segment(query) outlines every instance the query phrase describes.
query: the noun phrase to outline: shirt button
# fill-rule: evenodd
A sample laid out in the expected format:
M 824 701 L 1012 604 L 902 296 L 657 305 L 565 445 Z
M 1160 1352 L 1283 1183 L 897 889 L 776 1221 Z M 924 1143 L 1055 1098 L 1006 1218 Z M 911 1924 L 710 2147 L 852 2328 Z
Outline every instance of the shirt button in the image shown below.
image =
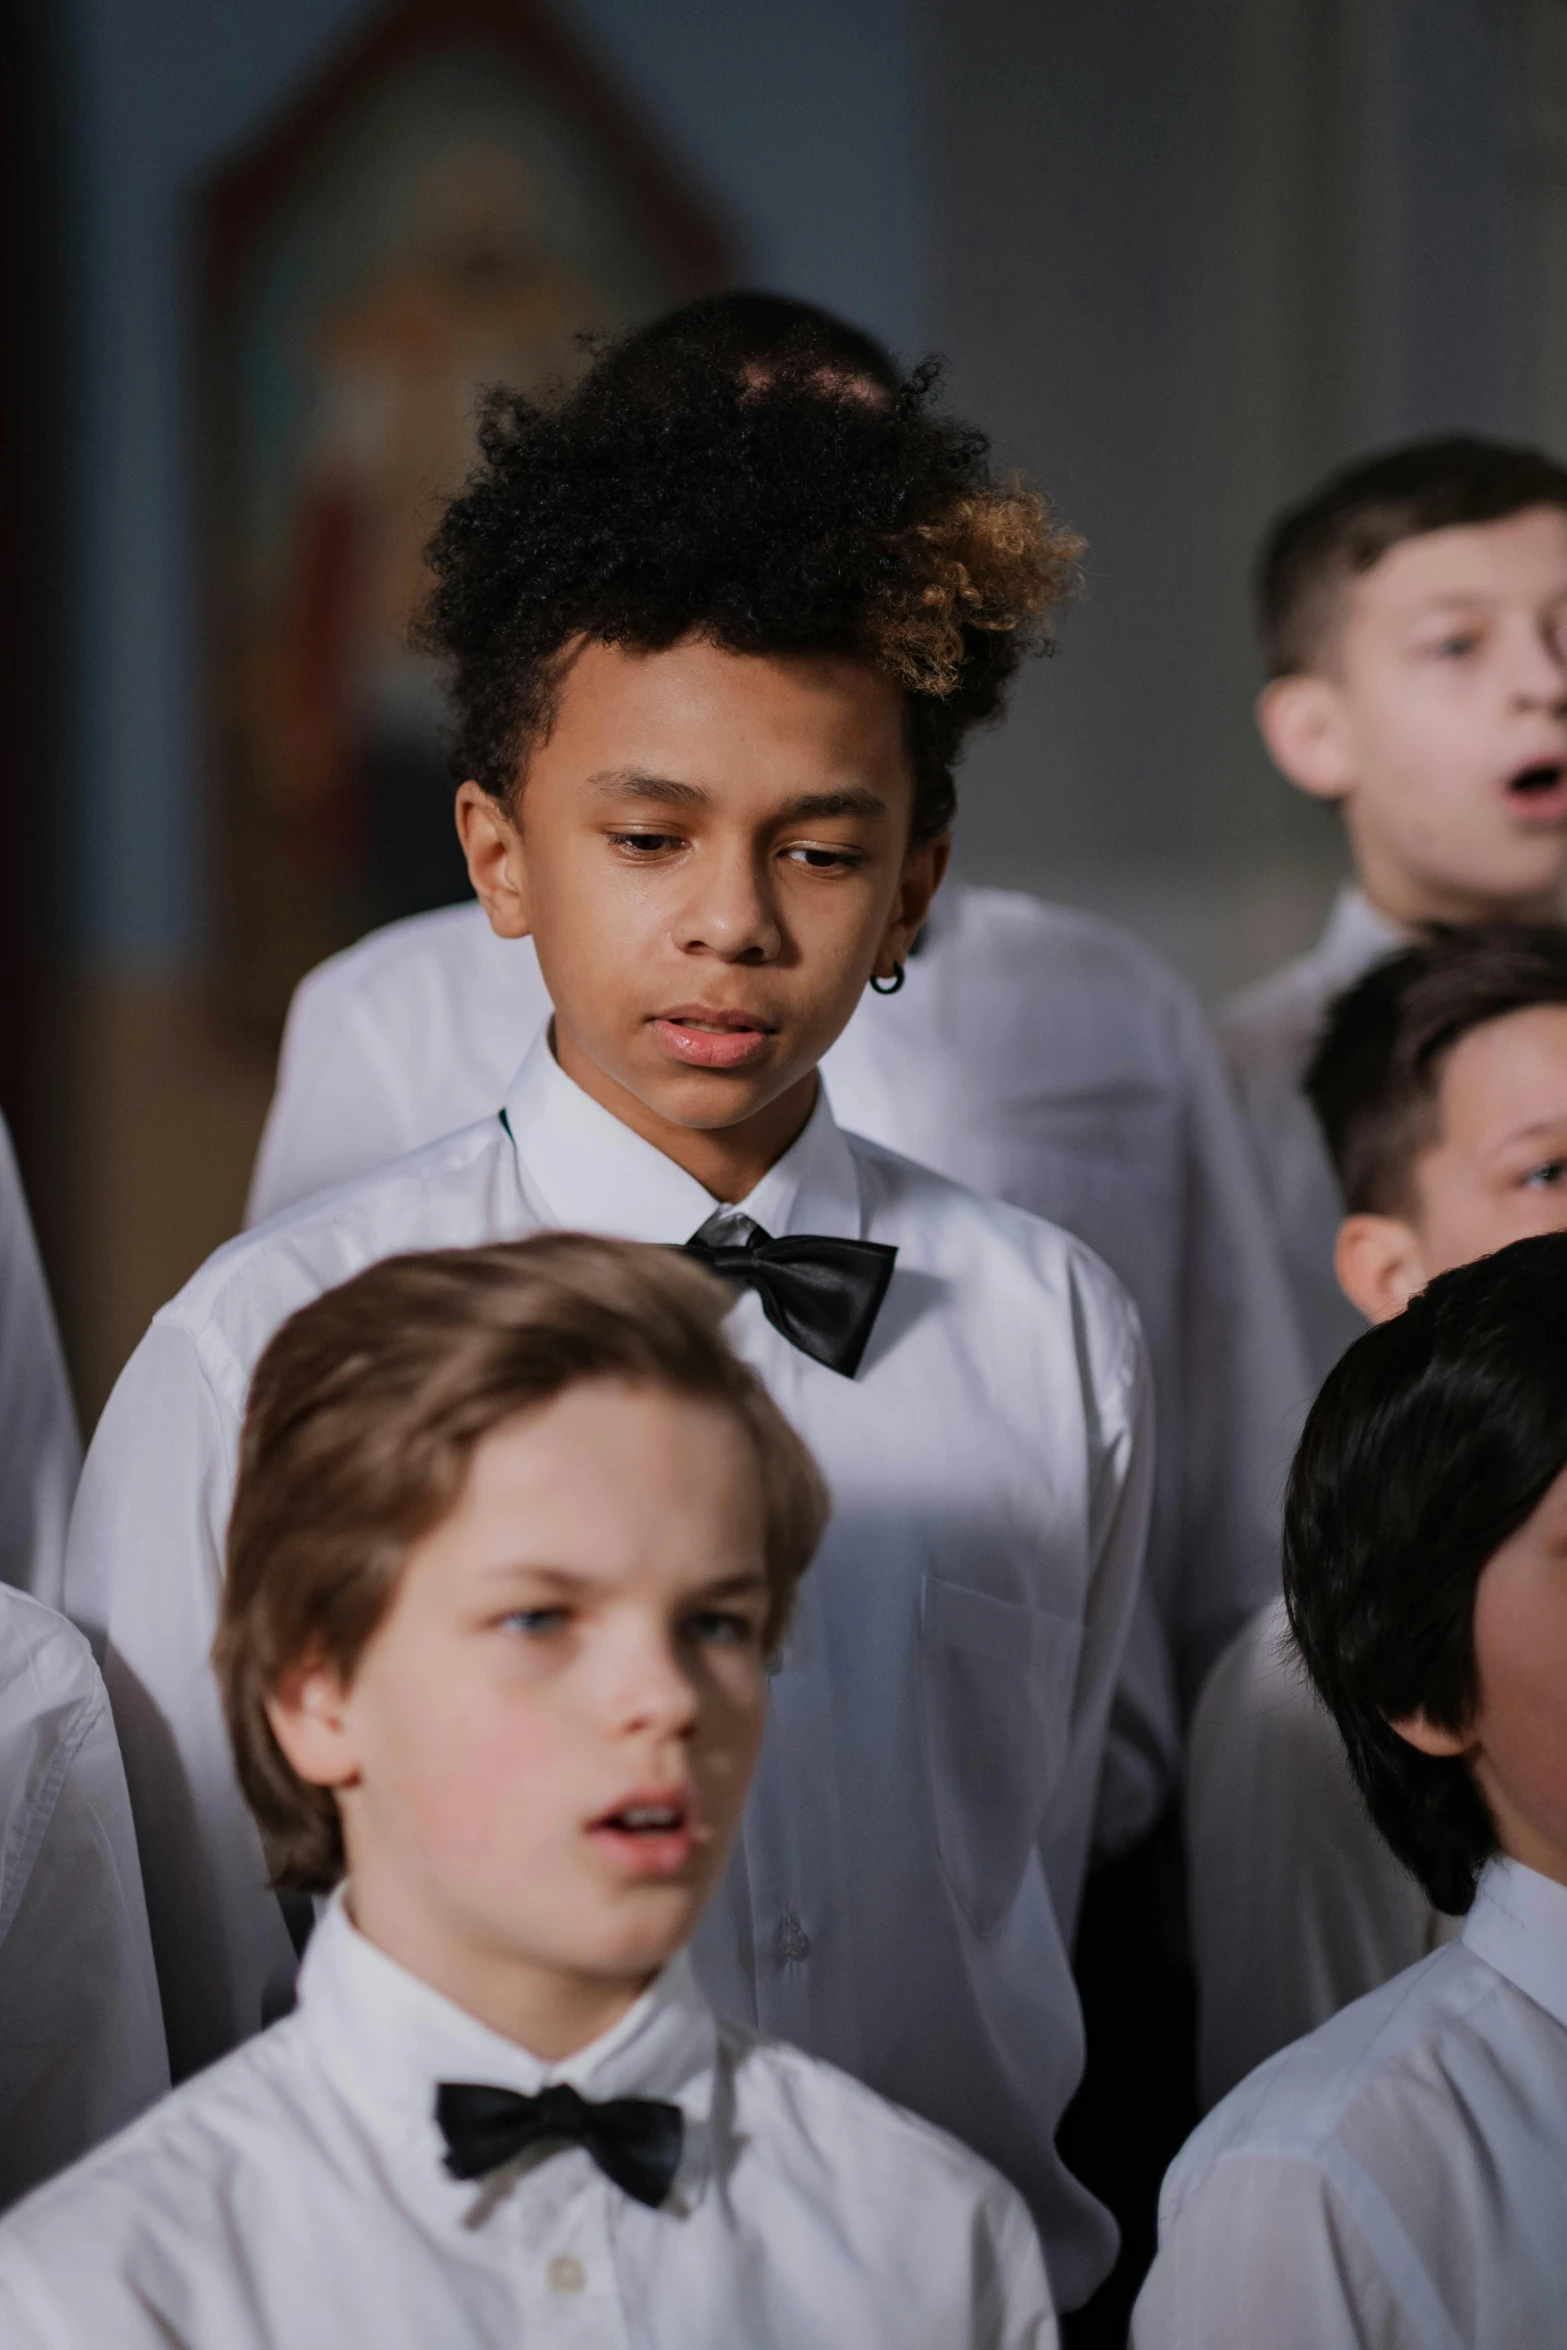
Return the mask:
M 573 2255 L 562 2254 L 552 2257 L 548 2264 L 547 2278 L 550 2288 L 557 2293 L 573 2293 L 583 2290 L 587 2281 L 583 2265 Z
M 777 1927 L 775 1939 L 778 1956 L 783 1961 L 802 1961 L 810 1955 L 811 1939 L 794 1913 L 785 1913 Z

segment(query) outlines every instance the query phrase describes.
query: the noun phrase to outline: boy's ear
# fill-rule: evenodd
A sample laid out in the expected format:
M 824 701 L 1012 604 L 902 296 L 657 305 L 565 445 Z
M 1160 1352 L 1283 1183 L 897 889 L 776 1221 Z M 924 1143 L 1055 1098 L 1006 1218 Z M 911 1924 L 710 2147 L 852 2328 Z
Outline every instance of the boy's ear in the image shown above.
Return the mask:
M 945 832 L 911 847 L 905 858 L 893 913 L 878 950 L 873 976 L 890 979 L 896 966 L 904 962 L 926 919 L 931 903 L 948 866 L 951 852 L 951 835 Z
M 1388 1726 L 1401 1738 L 1420 1752 L 1434 1759 L 1451 1759 L 1461 1757 L 1471 1752 L 1475 1744 L 1473 1736 L 1465 1732 L 1450 1730 L 1434 1722 L 1422 1709 L 1407 1716 L 1389 1720 Z
M 532 929 L 520 832 L 503 805 L 471 779 L 458 786 L 454 815 L 472 886 L 497 936 L 512 938 L 526 937 Z
M 1355 782 L 1347 737 L 1347 720 L 1339 690 L 1329 678 L 1309 672 L 1276 677 L 1263 687 L 1255 705 L 1257 722 L 1270 758 L 1288 779 L 1311 795 L 1334 801 L 1345 796 Z
M 1429 1280 L 1417 1231 L 1401 1218 L 1359 1212 L 1343 1219 L 1335 1241 L 1334 1267 L 1339 1286 L 1351 1303 L 1374 1324 L 1396 1317 Z
M 301 1662 L 289 1670 L 266 1700 L 266 1714 L 274 1736 L 291 1768 L 308 1784 L 330 1788 L 345 1788 L 358 1778 L 358 1758 L 347 1715 L 347 1690 L 337 1670 L 321 1658 Z

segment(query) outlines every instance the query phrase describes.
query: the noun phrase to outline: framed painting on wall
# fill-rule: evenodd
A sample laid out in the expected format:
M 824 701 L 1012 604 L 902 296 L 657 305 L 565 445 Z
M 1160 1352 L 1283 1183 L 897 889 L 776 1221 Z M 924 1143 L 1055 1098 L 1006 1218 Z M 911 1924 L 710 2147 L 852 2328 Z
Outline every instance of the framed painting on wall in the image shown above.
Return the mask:
M 727 279 L 719 231 L 614 91 L 531 0 L 409 0 L 375 23 L 257 144 L 227 165 L 201 194 L 201 517 L 206 586 L 210 794 L 217 902 L 213 931 L 222 999 L 253 1034 L 276 1034 L 294 984 L 315 962 L 377 923 L 459 898 L 466 888 L 453 830 L 438 678 L 407 637 L 425 580 L 422 552 L 441 500 L 468 472 L 479 393 L 496 382 L 531 391 L 581 365 L 580 335 L 638 322 Z

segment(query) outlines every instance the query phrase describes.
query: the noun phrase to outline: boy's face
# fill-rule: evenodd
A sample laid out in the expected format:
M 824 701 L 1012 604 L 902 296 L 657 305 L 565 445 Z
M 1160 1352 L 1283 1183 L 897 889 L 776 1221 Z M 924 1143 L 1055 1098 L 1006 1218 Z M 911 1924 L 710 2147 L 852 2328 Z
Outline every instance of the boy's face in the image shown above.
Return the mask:
M 913 788 L 901 691 L 866 664 L 848 659 L 738 656 L 696 639 L 653 654 L 586 642 L 568 662 L 552 727 L 529 758 L 515 822 L 473 784 L 460 792 L 458 815 L 475 887 L 502 934 L 532 933 L 555 1009 L 555 1048 L 562 1067 L 593 1096 L 723 1197 L 742 1197 L 799 1131 L 814 1101 L 815 1067 L 852 1015 L 873 972 L 888 975 L 916 936 L 945 861 L 945 843 L 908 847 Z
M 1532 1235 L 1567 1230 L 1567 1006 L 1538 1005 L 1487 1022 L 1462 1036 L 1442 1062 L 1437 1095 L 1437 1140 L 1416 1160 L 1411 1179 L 1412 1198 L 1407 1216 L 1351 1215 L 1340 1228 L 1335 1265 L 1345 1293 L 1373 1322 L 1389 1319 L 1437 1275 Z
M 1489 1559 L 1476 1584 L 1473 1624 L 1478 1703 L 1463 1731 L 1447 1732 L 1420 1716 L 1393 1725 L 1421 1751 L 1438 1756 L 1462 1755 L 1468 1762 L 1487 1802 L 1503 1851 L 1545 1874 L 1567 1883 L 1567 1473 L 1559 1475 L 1526 1523 Z
M 345 1689 L 326 1669 L 303 1673 L 273 1701 L 273 1728 L 301 1776 L 335 1787 L 343 1818 L 354 1919 L 373 1942 L 482 2018 L 546 2057 L 565 2054 L 605 2030 L 688 1937 L 731 1847 L 766 1716 L 762 1641 L 769 1605 L 758 1467 L 745 1432 L 723 1410 L 653 1389 L 603 1382 L 578 1386 L 482 1440 L 455 1508 L 411 1551 L 395 1598 Z
M 1401 542 L 1345 589 L 1319 672 L 1274 680 L 1259 699 L 1259 720 L 1275 763 L 1306 791 L 1340 802 L 1363 884 L 1378 907 L 1400 923 L 1556 913 L 1567 856 L 1567 514 L 1540 506 L 1492 524 L 1439 530 Z

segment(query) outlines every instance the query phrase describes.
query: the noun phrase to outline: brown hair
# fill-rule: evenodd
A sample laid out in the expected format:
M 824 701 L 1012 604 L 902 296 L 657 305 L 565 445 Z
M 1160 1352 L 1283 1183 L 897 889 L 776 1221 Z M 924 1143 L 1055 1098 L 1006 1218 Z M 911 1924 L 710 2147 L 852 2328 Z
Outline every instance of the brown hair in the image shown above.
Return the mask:
M 1303 1083 L 1324 1132 L 1349 1213 L 1405 1215 L 1414 1205 L 1412 1179 L 1417 1161 L 1439 1140 L 1438 1098 L 1445 1059 L 1464 1036 L 1487 1023 L 1535 1006 L 1567 1004 L 1567 931 L 1556 925 L 1491 923 L 1463 928 L 1439 928 L 1424 942 L 1386 958 L 1334 1001 Z
M 1256 585 L 1258 629 L 1266 674 L 1272 678 L 1309 671 L 1322 665 L 1342 590 L 1402 541 L 1439 530 L 1501 521 L 1540 505 L 1567 511 L 1567 470 L 1541 452 L 1460 435 L 1404 446 L 1341 471 L 1276 523 L 1261 550 Z
M 228 1538 L 226 1579 L 213 1654 L 241 1787 L 260 1827 L 274 1884 L 310 1892 L 327 1891 L 344 1871 L 343 1839 L 335 1797 L 301 1780 L 286 1760 L 267 1719 L 267 1702 L 290 1667 L 318 1655 L 348 1681 L 392 1602 L 410 1548 L 454 1506 L 476 1445 L 499 1424 L 583 1381 L 616 1380 L 661 1388 L 726 1410 L 750 1438 L 761 1486 L 770 1602 L 765 1638 L 775 1644 L 827 1519 L 827 1490 L 811 1456 L 754 1373 L 732 1353 L 720 1329 L 733 1293 L 676 1251 L 552 1232 L 508 1244 L 383 1260 L 294 1314 L 269 1342 L 251 1382 Z

